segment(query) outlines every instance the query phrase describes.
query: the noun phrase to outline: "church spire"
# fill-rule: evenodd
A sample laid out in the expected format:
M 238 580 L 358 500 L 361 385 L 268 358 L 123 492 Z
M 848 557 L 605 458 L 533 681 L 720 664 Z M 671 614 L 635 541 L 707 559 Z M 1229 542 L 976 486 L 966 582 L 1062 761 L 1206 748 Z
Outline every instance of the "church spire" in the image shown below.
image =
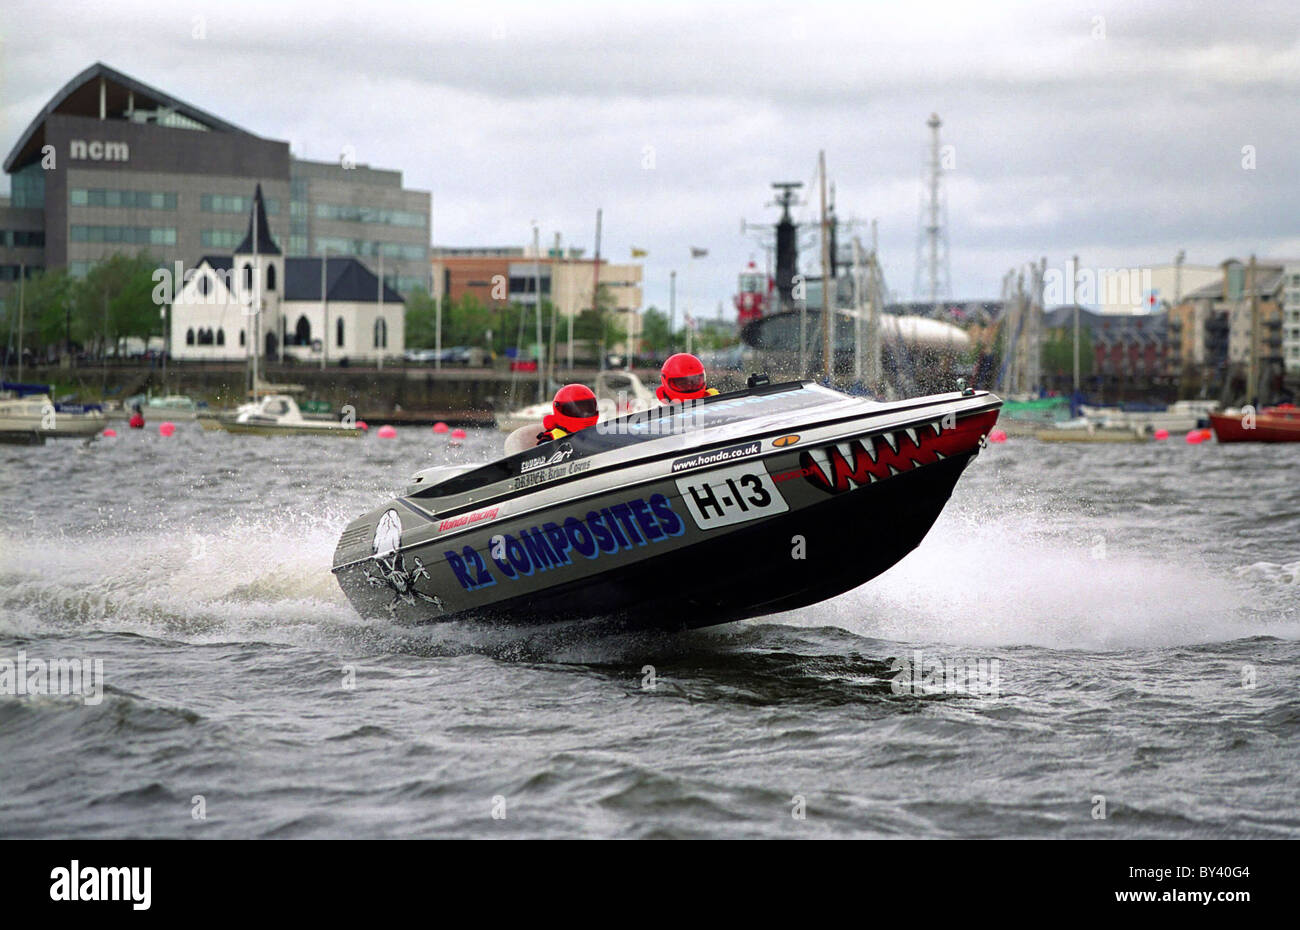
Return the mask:
M 235 251 L 235 254 L 251 254 L 255 252 L 262 255 L 278 255 L 283 254 L 271 235 L 267 221 L 261 186 L 259 182 L 255 189 L 254 201 L 250 214 L 248 231 L 243 241 Z M 256 243 L 254 240 L 256 230 Z

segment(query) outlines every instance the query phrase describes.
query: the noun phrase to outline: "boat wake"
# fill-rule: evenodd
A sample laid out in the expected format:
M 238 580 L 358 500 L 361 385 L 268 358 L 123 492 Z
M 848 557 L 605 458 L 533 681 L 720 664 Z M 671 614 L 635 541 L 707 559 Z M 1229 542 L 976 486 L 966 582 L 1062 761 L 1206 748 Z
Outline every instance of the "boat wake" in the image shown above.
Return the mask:
M 54 633 L 128 633 L 196 643 L 254 641 L 430 655 L 484 654 L 506 659 L 598 663 L 653 653 L 755 647 L 738 629 L 837 628 L 864 640 L 991 647 L 1027 645 L 1066 649 L 1107 650 L 1201 644 L 1261 636 L 1300 639 L 1300 620 L 1292 604 L 1300 577 L 1300 562 L 1255 562 L 1225 574 L 1190 558 L 1180 560 L 1098 547 L 1087 539 L 1073 539 L 1037 516 L 997 516 L 984 521 L 956 511 L 944 517 L 920 547 L 885 575 L 837 599 L 751 623 L 691 633 L 675 646 L 673 634 L 629 633 L 593 621 L 548 627 L 483 626 L 468 621 L 417 627 L 363 621 L 346 601 L 328 567 L 337 536 L 336 519 L 287 524 L 281 515 L 224 527 L 217 533 L 187 532 L 85 536 L 0 536 L 0 635 L 23 637 Z
M 1174 557 L 1124 549 L 1044 521 L 1040 515 L 1001 515 L 984 521 L 954 512 L 943 516 L 921 546 L 879 579 L 831 602 L 779 616 L 780 622 L 816 625 L 834 623 L 859 634 L 894 641 L 985 646 L 1033 646 L 1104 651 L 1224 642 L 1257 636 L 1300 639 L 1300 618 L 1294 604 L 1300 561 L 1281 565 L 1264 561 L 1230 571 L 1212 566 L 1193 552 Z

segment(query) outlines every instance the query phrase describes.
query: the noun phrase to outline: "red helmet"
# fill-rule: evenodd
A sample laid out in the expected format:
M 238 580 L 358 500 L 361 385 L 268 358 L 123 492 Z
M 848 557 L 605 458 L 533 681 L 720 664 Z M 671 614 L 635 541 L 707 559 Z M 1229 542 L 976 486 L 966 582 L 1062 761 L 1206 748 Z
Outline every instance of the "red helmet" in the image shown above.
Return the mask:
M 594 425 L 598 419 L 598 408 L 596 396 L 589 388 L 581 384 L 570 384 L 561 388 L 555 396 L 553 403 L 553 413 L 544 418 L 543 425 L 548 431 L 557 427 L 568 433 L 573 433 Z
M 707 388 L 704 366 L 698 357 L 687 353 L 678 353 L 667 359 L 661 370 L 661 385 L 658 392 L 660 399 L 669 401 L 701 398 L 705 396 Z

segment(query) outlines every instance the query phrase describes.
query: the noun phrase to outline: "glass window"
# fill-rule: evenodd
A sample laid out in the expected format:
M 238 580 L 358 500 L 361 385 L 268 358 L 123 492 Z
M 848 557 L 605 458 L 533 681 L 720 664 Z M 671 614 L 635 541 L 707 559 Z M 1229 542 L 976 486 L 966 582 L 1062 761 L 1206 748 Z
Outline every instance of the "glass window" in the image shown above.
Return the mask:
M 205 212 L 246 214 L 252 209 L 253 198 L 249 196 L 210 194 L 203 194 L 200 198 L 200 209 Z M 264 197 L 263 200 L 267 214 L 274 215 L 279 213 L 280 203 L 277 199 Z
M 43 208 L 45 204 L 45 179 L 44 172 L 39 161 L 34 161 L 11 175 L 11 206 L 18 208 Z
M 222 230 L 206 229 L 201 231 L 201 242 L 204 247 L 231 250 L 235 249 L 241 243 L 243 234 L 234 230 Z

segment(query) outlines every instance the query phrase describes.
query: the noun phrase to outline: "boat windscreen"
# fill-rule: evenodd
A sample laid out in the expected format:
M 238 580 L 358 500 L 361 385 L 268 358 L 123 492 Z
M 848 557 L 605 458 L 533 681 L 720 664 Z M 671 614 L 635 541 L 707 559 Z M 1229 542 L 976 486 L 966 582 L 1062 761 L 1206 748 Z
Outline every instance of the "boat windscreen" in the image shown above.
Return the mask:
M 696 431 L 778 413 L 795 412 L 826 404 L 828 395 L 801 382 L 791 382 L 713 396 L 694 401 L 658 407 L 601 421 L 594 426 L 557 441 L 549 442 L 458 475 L 415 493 L 421 497 L 441 497 L 459 494 L 562 463 L 567 467 L 572 462 L 605 452 L 634 445 L 665 436 Z

